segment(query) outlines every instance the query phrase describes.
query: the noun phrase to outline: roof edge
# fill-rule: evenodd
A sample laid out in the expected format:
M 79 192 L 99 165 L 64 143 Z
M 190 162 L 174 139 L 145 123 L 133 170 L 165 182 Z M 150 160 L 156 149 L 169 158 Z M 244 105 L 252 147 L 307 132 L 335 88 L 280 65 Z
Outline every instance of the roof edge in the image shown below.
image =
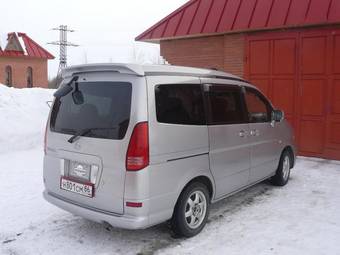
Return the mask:
M 144 42 L 158 44 L 162 41 L 177 40 L 184 39 L 188 39 L 206 37 L 219 36 L 226 35 L 239 34 L 252 33 L 264 31 L 266 32 L 282 30 L 293 29 L 309 28 L 314 27 L 319 27 L 336 26 L 340 26 L 340 22 L 333 22 L 329 23 L 315 23 L 299 25 L 295 25 L 279 27 L 265 28 L 261 28 L 249 30 L 249 29 L 230 31 L 226 32 L 214 33 L 208 33 L 196 34 L 180 36 L 168 37 L 149 39 L 138 40 L 141 42 Z
M 143 32 L 142 34 L 138 35 L 135 39 L 135 41 L 143 41 L 142 38 L 156 28 L 161 25 L 169 19 L 176 15 L 182 11 L 189 6 L 193 4 L 199 0 L 190 0 L 190 1 L 184 4 L 168 15 L 164 18 L 159 21 L 148 29 Z
M 90 64 L 78 65 L 65 68 L 62 72 L 62 77 L 68 77 L 78 73 L 91 72 L 116 72 L 124 74 L 130 74 L 139 76 L 143 76 L 146 74 L 141 66 L 142 65 L 134 64 L 112 63 L 99 63 L 97 64 Z
M 35 45 L 36 47 L 41 49 L 46 55 L 46 58 L 44 59 L 55 59 L 55 57 L 49 52 L 27 35 L 26 33 L 18 32 L 18 36 L 23 38 L 23 39 L 25 38 Z M 26 44 L 25 42 L 25 47 L 27 52 Z M 45 57 L 40 57 L 43 58 Z
M 181 66 L 171 65 L 143 65 L 139 64 L 117 63 L 98 63 L 94 64 L 89 64 L 73 66 L 66 68 L 62 71 L 62 78 L 68 78 L 72 76 L 84 73 L 95 72 L 113 72 L 123 74 L 139 76 L 139 77 L 159 75 L 160 76 L 165 75 L 188 76 L 196 76 L 200 78 L 219 78 L 237 80 L 246 82 L 242 78 L 226 72 L 211 69 Z

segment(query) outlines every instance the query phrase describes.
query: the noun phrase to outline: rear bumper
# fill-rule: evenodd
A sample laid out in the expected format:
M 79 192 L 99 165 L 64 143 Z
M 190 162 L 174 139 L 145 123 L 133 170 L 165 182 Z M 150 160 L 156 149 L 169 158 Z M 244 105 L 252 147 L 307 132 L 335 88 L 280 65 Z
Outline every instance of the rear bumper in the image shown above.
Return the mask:
M 136 217 L 137 216 L 120 215 L 107 212 L 100 211 L 94 210 L 87 208 L 81 206 L 65 200 L 54 195 L 45 190 L 43 193 L 45 200 L 58 207 L 71 213 L 93 221 L 100 223 L 107 223 L 114 227 L 133 230 L 136 229 L 144 229 L 150 226 L 149 222 L 149 218 L 147 216 L 143 217 L 142 216 Z

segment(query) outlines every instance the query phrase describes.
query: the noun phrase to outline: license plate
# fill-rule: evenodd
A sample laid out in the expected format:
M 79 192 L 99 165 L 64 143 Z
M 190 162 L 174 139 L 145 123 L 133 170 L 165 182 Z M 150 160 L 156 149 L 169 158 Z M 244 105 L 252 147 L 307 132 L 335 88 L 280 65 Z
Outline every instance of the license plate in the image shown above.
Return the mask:
M 94 195 L 94 185 L 92 184 L 88 184 L 76 182 L 63 177 L 61 178 L 60 187 L 61 189 L 84 196 L 92 198 Z

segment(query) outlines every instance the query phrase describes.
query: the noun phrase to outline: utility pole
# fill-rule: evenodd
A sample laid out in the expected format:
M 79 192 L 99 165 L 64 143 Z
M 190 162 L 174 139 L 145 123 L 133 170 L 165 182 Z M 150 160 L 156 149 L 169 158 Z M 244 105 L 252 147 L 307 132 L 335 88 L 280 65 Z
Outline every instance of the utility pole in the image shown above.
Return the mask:
M 68 29 L 67 25 L 60 25 L 59 27 L 51 29 L 53 30 L 60 31 L 60 37 L 59 41 L 56 41 L 48 43 L 49 44 L 56 45 L 60 47 L 60 55 L 59 60 L 60 60 L 58 72 L 57 77 L 59 80 L 61 77 L 61 72 L 67 65 L 67 47 L 76 47 L 80 46 L 69 42 L 68 43 L 67 36 L 68 32 L 75 32 L 74 30 L 70 29 Z

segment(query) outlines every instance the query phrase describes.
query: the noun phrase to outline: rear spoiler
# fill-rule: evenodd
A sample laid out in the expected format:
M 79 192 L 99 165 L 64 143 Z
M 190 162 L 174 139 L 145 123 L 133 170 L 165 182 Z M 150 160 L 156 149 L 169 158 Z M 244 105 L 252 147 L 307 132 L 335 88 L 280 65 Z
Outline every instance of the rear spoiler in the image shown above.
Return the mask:
M 133 75 L 140 76 L 145 76 L 145 73 L 143 69 L 140 65 L 132 64 L 116 64 L 108 63 L 106 64 L 90 64 L 84 65 L 74 66 L 67 68 L 65 68 L 62 72 L 62 77 L 64 78 L 74 76 L 78 74 L 84 73 L 95 72 L 117 72 L 117 73 Z

